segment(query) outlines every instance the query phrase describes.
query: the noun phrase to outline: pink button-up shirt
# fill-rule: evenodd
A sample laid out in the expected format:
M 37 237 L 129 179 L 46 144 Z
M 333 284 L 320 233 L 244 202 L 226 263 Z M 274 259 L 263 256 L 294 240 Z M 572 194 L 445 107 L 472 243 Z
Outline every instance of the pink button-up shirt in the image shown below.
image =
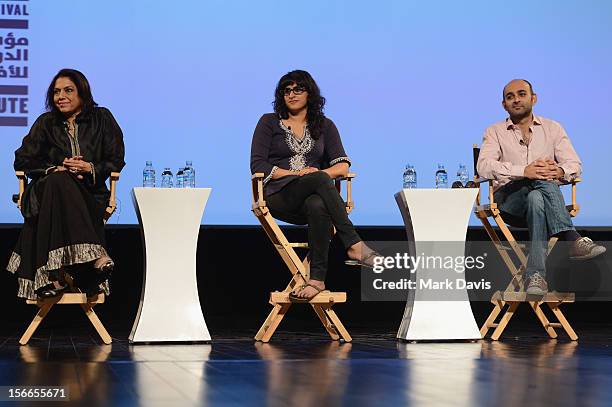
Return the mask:
M 565 172 L 564 178 L 569 181 L 580 176 L 582 169 L 582 164 L 565 131 L 559 123 L 536 115 L 531 126 L 531 139 L 528 146 L 523 143 L 521 129 L 512 123 L 510 119 L 496 123 L 486 129 L 484 135 L 477 166 L 478 176 L 494 180 L 494 189 L 498 188 L 513 180 L 524 178 L 525 167 L 537 159 L 553 159 Z

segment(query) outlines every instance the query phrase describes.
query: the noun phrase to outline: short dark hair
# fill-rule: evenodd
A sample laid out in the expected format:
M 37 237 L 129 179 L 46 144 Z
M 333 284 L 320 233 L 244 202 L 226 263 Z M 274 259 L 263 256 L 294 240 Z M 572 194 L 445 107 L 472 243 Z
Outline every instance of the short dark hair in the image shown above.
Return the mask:
M 82 103 L 82 111 L 85 112 L 98 105 L 93 98 L 90 85 L 87 79 L 83 73 L 75 69 L 63 68 L 53 78 L 47 91 L 46 100 L 46 110 L 56 114 L 61 115 L 61 113 L 54 103 L 54 92 L 55 84 L 58 78 L 63 77 L 69 78 L 75 85 L 80 99 Z
M 315 81 L 307 71 L 301 70 L 294 70 L 282 76 L 279 81 L 275 90 L 274 111 L 283 119 L 288 119 L 288 110 L 284 98 L 284 91 L 286 87 L 294 84 L 305 88 L 308 93 L 307 105 L 308 109 L 307 114 L 307 122 L 310 133 L 314 139 L 318 139 L 321 135 L 325 118 L 324 112 L 325 98 L 322 96 L 319 88 Z
M 532 85 L 528 80 L 524 79 L 513 79 L 512 81 L 508 82 L 508 84 L 513 81 L 517 81 L 517 80 L 525 82 L 528 86 L 531 94 L 534 95 L 535 93 Z M 502 92 L 502 100 L 505 99 L 505 90 L 507 86 L 507 84 L 506 84 L 503 89 Z

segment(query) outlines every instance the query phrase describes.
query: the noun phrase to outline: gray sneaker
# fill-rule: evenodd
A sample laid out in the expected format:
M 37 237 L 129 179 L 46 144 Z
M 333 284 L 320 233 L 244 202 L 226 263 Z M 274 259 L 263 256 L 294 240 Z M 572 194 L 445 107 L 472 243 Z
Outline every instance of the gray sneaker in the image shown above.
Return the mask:
M 575 260 L 586 260 L 591 259 L 600 255 L 606 252 L 606 248 L 593 242 L 590 238 L 586 237 L 582 237 L 575 241 L 570 251 L 570 259 Z
M 545 280 L 540 274 L 536 272 L 528 279 L 526 291 L 527 295 L 539 296 L 543 296 L 547 293 L 548 289 L 547 284 Z

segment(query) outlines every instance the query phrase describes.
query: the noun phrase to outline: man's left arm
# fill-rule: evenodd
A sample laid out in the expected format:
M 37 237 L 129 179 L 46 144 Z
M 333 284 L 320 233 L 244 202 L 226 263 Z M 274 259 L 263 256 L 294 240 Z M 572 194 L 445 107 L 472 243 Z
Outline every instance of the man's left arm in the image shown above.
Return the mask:
M 558 137 L 555 137 L 556 144 L 554 150 L 555 157 L 554 158 L 557 164 L 564 172 L 562 178 L 567 181 L 571 181 L 576 178 L 580 177 L 582 170 L 582 163 L 575 150 L 570 140 L 562 126 L 556 123 L 557 128 L 554 130 L 558 132 Z

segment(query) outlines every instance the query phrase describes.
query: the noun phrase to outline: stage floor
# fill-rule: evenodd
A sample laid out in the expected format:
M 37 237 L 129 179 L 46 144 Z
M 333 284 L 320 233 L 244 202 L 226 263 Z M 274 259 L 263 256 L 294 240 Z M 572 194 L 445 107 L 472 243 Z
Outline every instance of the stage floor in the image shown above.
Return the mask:
M 130 345 L 125 339 L 115 339 L 113 345 L 101 345 L 93 331 L 71 332 L 41 329 L 27 346 L 19 347 L 17 330 L 0 334 L 0 384 L 6 393 L 7 387 L 64 385 L 68 388 L 70 401 L 77 405 L 98 406 L 133 406 L 263 405 L 302 406 L 362 405 L 485 406 L 545 405 L 556 406 L 608 406 L 612 397 L 612 327 L 599 324 L 581 328 L 579 342 L 546 339 L 541 328 L 525 326 L 500 342 L 482 341 L 462 343 L 408 343 L 395 341 L 393 332 L 370 333 L 353 331 L 354 341 L 348 344 L 329 341 L 322 335 L 280 331 L 269 344 L 255 343 L 250 339 L 251 332 L 231 331 L 215 336 L 211 344 Z M 6 402 L 10 406 L 39 404 Z M 126 332 L 116 338 L 127 338 Z

